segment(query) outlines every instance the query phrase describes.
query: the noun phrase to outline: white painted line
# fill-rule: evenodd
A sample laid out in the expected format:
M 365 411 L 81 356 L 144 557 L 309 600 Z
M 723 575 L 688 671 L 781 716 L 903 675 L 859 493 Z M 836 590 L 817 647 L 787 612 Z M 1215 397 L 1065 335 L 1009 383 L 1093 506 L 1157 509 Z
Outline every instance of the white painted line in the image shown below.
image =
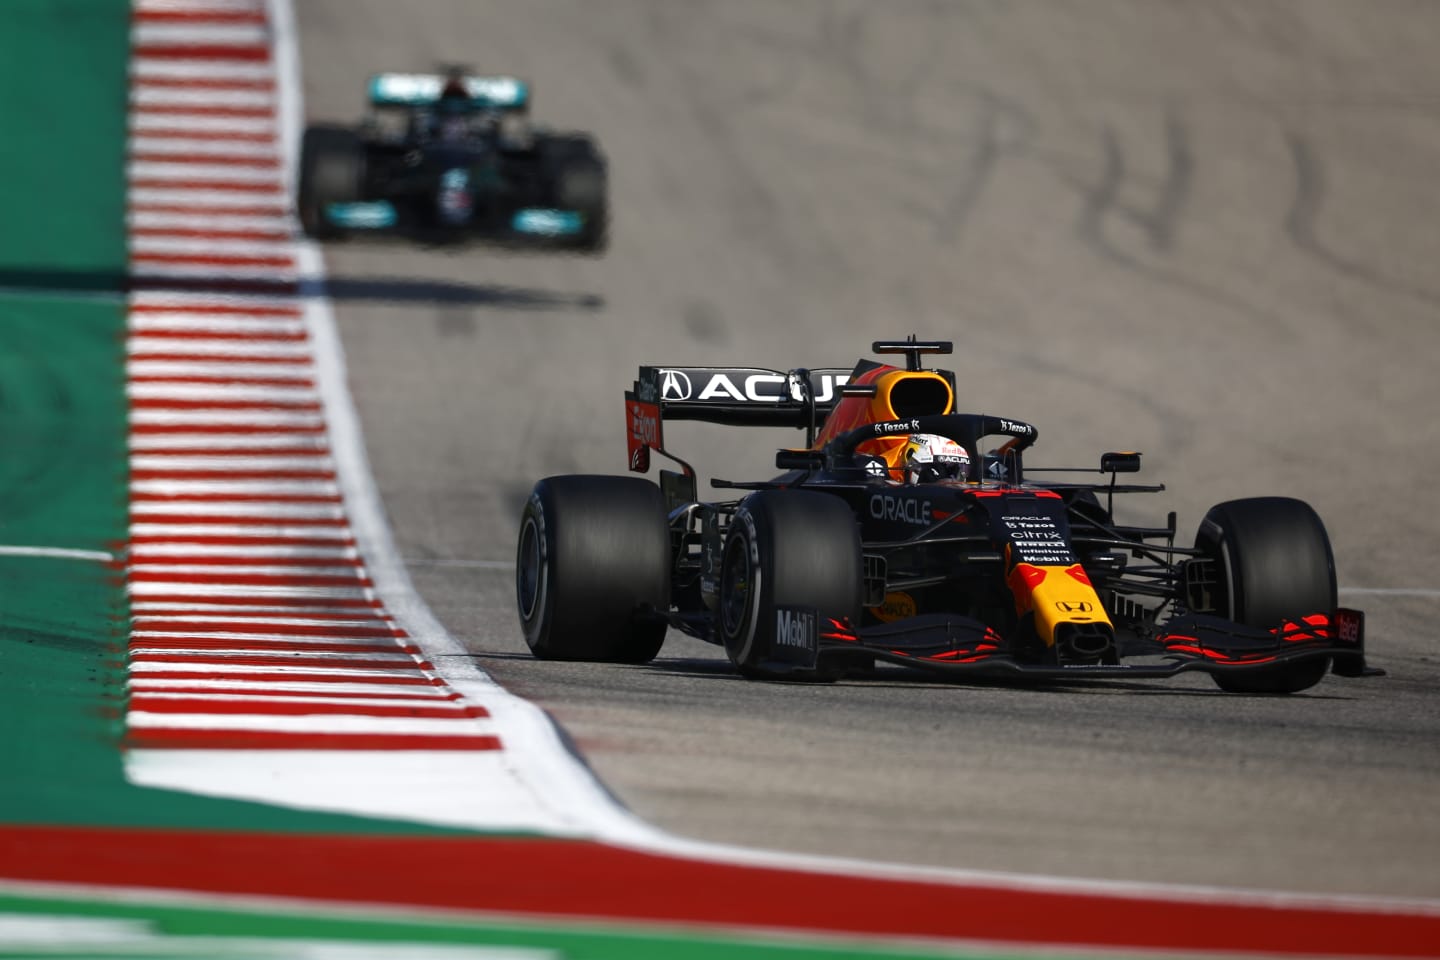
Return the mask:
M 290 503 L 264 503 L 240 501 L 221 501 L 198 508 L 192 504 L 168 504 L 161 502 L 147 503 L 135 506 L 134 512 L 152 522 L 163 522 L 160 517 L 172 514 L 186 516 L 201 512 L 207 515 L 241 518 L 257 518 L 278 523 L 299 519 L 344 519 L 344 514 L 340 507 L 332 504 Z
M 117 558 L 110 552 L 94 550 L 23 545 L 0 545 L 0 556 L 67 559 L 101 562 L 112 562 Z
M 209 565 L 179 564 L 138 560 L 132 560 L 131 567 L 149 577 L 163 574 L 172 576 L 179 581 L 197 577 L 220 578 L 219 583 L 238 583 L 240 578 L 254 576 L 292 576 L 297 579 L 322 577 L 343 578 L 359 580 L 365 578 L 364 566 L 357 564 L 319 567 L 270 564 L 213 564 Z
M 222 315 L 175 311 L 146 311 L 129 314 L 128 325 L 133 334 L 143 336 L 163 335 L 163 331 L 175 331 L 265 335 L 304 335 L 303 322 L 299 318 L 258 314 L 251 315 L 233 314 Z M 191 245 L 198 242 L 190 238 Z
M 249 24 L 216 24 L 204 25 L 147 23 L 142 21 L 132 26 L 131 41 L 134 46 L 179 47 L 203 45 L 248 46 L 265 46 L 269 40 L 264 26 Z
M 140 13 L 158 11 L 195 12 L 199 13 L 216 12 L 220 13 L 233 12 L 247 12 L 263 10 L 265 0 L 135 0 L 134 9 Z
M 309 404 L 315 402 L 317 395 L 312 387 L 303 383 L 281 386 L 238 384 L 204 384 L 143 382 L 127 384 L 126 394 L 131 400 L 241 403 L 271 403 L 285 405 Z
M 296 694 L 333 695 L 337 697 L 355 695 L 394 699 L 398 702 L 413 702 L 427 705 L 462 702 L 448 699 L 452 691 L 442 686 L 355 682 L 318 682 L 299 677 L 282 681 L 206 677 L 164 678 L 132 676 L 127 683 L 132 693 L 171 692 L 178 696 L 186 695 L 181 691 L 193 689 L 252 696 L 264 695 L 268 692 Z
M 273 95 L 265 90 L 193 87 L 189 88 L 146 84 L 143 78 L 137 83 L 131 83 L 130 102 L 133 108 L 141 108 L 159 106 L 212 106 L 269 109 L 273 103 Z
M 239 632 L 252 631 L 257 624 L 280 627 L 336 628 L 395 630 L 395 623 L 380 609 L 370 612 L 362 608 L 317 608 L 297 606 L 277 607 L 268 613 L 256 612 L 264 608 L 224 604 L 184 606 L 174 603 L 150 603 L 147 609 L 132 609 L 132 621 L 135 627 L 135 635 L 148 635 L 161 630 L 174 631 L 192 623 L 226 627 Z
M 1354 587 L 1340 587 L 1339 592 L 1343 594 L 1417 598 L 1433 599 L 1440 598 L 1440 589 L 1428 588 L 1376 588 Z
M 289 239 L 265 240 L 235 239 L 156 235 L 132 237 L 130 243 L 131 255 L 150 253 L 189 254 L 199 257 L 234 256 L 293 257 L 293 247 Z
M 192 135 L 207 134 L 238 138 L 260 136 L 272 137 L 276 132 L 273 119 L 266 117 L 241 117 L 204 114 L 180 114 L 147 112 L 130 114 L 130 129 L 138 133 L 149 131 L 181 132 Z M 143 196 L 136 197 L 132 191 L 132 202 L 151 202 Z
M 340 653 L 324 650 L 307 650 L 298 645 L 293 649 L 256 649 L 252 647 L 179 649 L 164 647 L 131 647 L 129 653 L 137 662 L 158 663 L 190 663 L 204 661 L 232 666 L 230 660 L 260 656 L 282 658 L 294 666 L 314 666 L 313 661 L 333 661 L 339 659 L 362 659 L 368 662 L 381 662 L 398 669 L 413 667 L 419 669 L 417 659 L 410 654 L 396 649 L 393 640 L 366 641 L 342 638 L 334 638 L 324 642 L 374 643 L 375 649 L 359 653 Z M 167 637 L 185 638 L 187 634 L 142 635 L 141 639 Z M 319 638 L 300 638 L 296 643 L 316 645 L 323 642 Z M 206 639 L 233 639 L 225 635 L 206 634 Z M 255 636 L 241 635 L 237 640 L 262 639 L 263 635 Z M 291 639 L 282 635 L 280 639 Z
M 127 178 L 134 180 L 170 180 L 184 182 L 209 181 L 254 184 L 273 184 L 278 194 L 282 187 L 281 176 L 276 170 L 226 164 L 198 164 L 145 161 L 132 161 L 127 164 Z
M 235 360 L 235 354 L 281 359 L 292 363 L 309 365 L 309 351 L 305 341 L 283 342 L 246 340 L 238 344 L 232 340 L 191 337 L 169 337 L 144 333 L 131 335 L 127 344 L 127 353 L 132 354 L 164 353 L 168 354 L 213 356 L 217 361 L 227 359 L 232 364 L 243 362 Z
M 160 210 L 142 208 L 132 210 L 126 215 L 133 241 L 148 241 L 154 237 L 186 237 L 193 244 L 204 244 L 226 238 L 217 238 L 215 234 L 230 233 L 240 234 L 253 233 L 273 242 L 288 241 L 293 228 L 289 221 L 277 213 L 271 214 L 217 211 L 203 213 Z M 148 231 L 149 235 L 141 234 L 137 235 L 136 231 Z
M 470 705 L 457 701 L 440 700 L 434 702 L 405 699 L 401 700 L 350 694 L 323 696 L 316 694 L 266 695 L 226 692 L 180 692 L 162 689 L 156 690 L 138 691 L 144 698 L 157 702 L 193 700 L 221 705 L 229 703 L 264 703 L 310 705 L 330 707 L 339 704 L 361 707 L 417 707 L 429 710 L 445 709 L 459 713 L 467 709 Z M 272 685 L 266 684 L 264 690 L 272 690 Z
M 134 597 L 157 596 L 194 596 L 202 599 L 222 596 L 252 599 L 302 599 L 311 598 L 321 600 L 371 600 L 376 598 L 372 587 L 326 587 L 258 585 L 236 585 L 224 583 L 209 583 L 160 581 L 156 582 L 133 582 L 128 585 L 128 592 Z
M 339 489 L 334 481 L 321 479 L 309 480 L 222 480 L 149 479 L 131 482 L 132 493 L 176 497 L 191 494 L 229 494 L 239 499 L 267 497 L 295 496 L 330 497 L 339 495 Z
M 153 206 L 170 206 L 222 210 L 236 208 L 248 211 L 259 209 L 279 213 L 287 208 L 289 201 L 287 196 L 277 191 L 229 191 L 198 187 L 144 187 L 130 186 L 129 193 L 132 208 L 143 208 Z
M 177 79 L 204 79 L 253 81 L 271 79 L 271 68 L 265 63 L 230 62 L 207 59 L 192 59 L 141 56 L 133 57 L 130 63 L 130 76 L 135 80 L 162 78 Z
M 270 627 L 301 627 L 309 629 L 329 628 L 337 631 L 335 635 L 326 635 L 314 638 L 326 642 L 366 643 L 374 642 L 392 647 L 404 638 L 390 636 L 376 637 L 347 637 L 339 632 L 347 629 L 394 630 L 393 623 L 379 617 L 361 620 L 324 616 L 299 616 L 293 611 L 262 617 L 237 617 L 216 613 L 189 613 L 165 615 L 149 615 L 132 611 L 132 638 L 182 637 L 195 635 L 182 629 L 187 624 L 203 624 L 211 628 L 222 626 L 230 629 L 224 632 L 207 633 L 207 636 L 241 639 L 264 637 L 299 640 L 310 639 L 306 636 L 272 630 L 257 632 L 251 626 L 258 622 Z
M 141 360 L 131 359 L 128 365 L 128 373 L 132 378 L 147 377 L 161 377 L 179 380 L 192 377 L 228 378 L 237 380 L 256 379 L 292 379 L 298 381 L 307 380 L 313 377 L 313 369 L 306 363 L 267 363 L 262 366 L 249 362 L 231 363 L 207 361 Z M 168 353 L 179 351 L 164 351 Z
M 165 155 L 213 156 L 224 159 L 237 158 L 278 159 L 278 154 L 272 144 L 234 140 L 229 141 L 203 138 L 192 138 L 169 136 L 136 136 L 129 139 L 129 152 L 130 156 Z
M 351 538 L 349 531 L 342 527 L 286 524 L 282 521 L 274 525 L 225 523 L 180 523 L 160 521 L 148 521 L 143 519 L 131 523 L 130 534 L 134 538 L 162 536 L 177 538 L 208 536 L 238 536 L 258 540 L 324 540 L 347 541 Z
M 464 736 L 494 736 L 498 731 L 489 719 L 459 716 L 452 718 L 424 718 L 369 716 L 358 711 L 354 714 L 178 714 L 129 711 L 126 719 L 129 729 L 174 729 L 232 731 L 237 730 L 282 733 L 392 734 Z
M 274 192 L 257 190 L 213 190 L 207 187 L 153 186 L 135 186 L 130 184 L 130 207 L 140 207 L 179 203 L 237 207 L 254 206 L 265 201 L 279 209 L 283 209 L 289 195 L 277 185 Z M 161 130 L 185 130 L 219 132 L 226 134 L 243 134 L 252 122 L 264 131 L 269 122 L 231 117 L 180 117 L 176 115 L 141 114 L 132 116 L 131 124 L 141 128 L 157 128 Z M 168 120 L 161 125 L 156 119 Z
M 368 678 L 392 677 L 411 680 L 428 676 L 427 672 L 414 667 L 348 669 L 341 666 L 280 666 L 220 663 L 214 662 L 159 662 L 133 661 L 128 665 L 133 676 L 142 677 L 149 673 L 185 673 L 207 678 L 224 677 L 243 679 L 248 675 L 283 673 L 298 681 L 317 676 L 344 677 L 346 682 L 361 682 Z
M 141 452 L 133 453 L 129 458 L 131 471 L 168 471 L 173 472 L 196 471 L 236 472 L 284 472 L 289 471 L 334 472 L 326 456 L 313 456 L 268 455 L 262 450 L 247 456 L 190 456 Z
M 253 629 L 244 618 L 225 625 L 233 628 L 225 631 L 208 630 L 201 632 L 183 629 L 183 623 L 175 623 L 172 617 L 151 618 L 140 617 L 131 635 L 135 640 L 193 639 L 202 633 L 208 642 L 230 641 L 237 645 L 233 648 L 220 648 L 236 653 L 256 653 L 253 649 L 243 648 L 245 643 L 260 640 L 280 640 L 302 644 L 354 644 L 375 645 L 375 653 L 384 653 L 411 659 L 411 654 L 399 648 L 404 638 L 389 636 L 370 636 L 348 635 L 337 631 L 384 628 L 390 625 L 377 622 L 337 622 L 333 624 L 291 617 L 288 623 L 278 618 L 262 618 L 258 622 L 268 627 L 288 627 L 292 629 Z M 300 627 L 333 626 L 337 633 L 314 636 L 294 632 Z M 208 618 L 197 618 L 196 623 L 215 626 L 225 622 Z M 182 649 L 191 654 L 206 652 L 209 648 Z

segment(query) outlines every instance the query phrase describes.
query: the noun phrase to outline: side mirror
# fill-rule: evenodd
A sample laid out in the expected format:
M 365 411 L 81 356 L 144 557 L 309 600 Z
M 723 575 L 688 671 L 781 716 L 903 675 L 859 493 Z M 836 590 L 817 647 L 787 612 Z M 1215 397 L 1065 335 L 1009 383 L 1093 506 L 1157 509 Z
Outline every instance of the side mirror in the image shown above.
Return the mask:
M 824 466 L 825 456 L 823 451 L 807 449 L 782 449 L 776 452 L 775 464 L 778 469 L 793 470 L 807 470 L 818 469 Z
M 1139 472 L 1141 463 L 1141 454 L 1137 452 L 1108 452 L 1101 455 L 1100 473 L 1134 473 Z

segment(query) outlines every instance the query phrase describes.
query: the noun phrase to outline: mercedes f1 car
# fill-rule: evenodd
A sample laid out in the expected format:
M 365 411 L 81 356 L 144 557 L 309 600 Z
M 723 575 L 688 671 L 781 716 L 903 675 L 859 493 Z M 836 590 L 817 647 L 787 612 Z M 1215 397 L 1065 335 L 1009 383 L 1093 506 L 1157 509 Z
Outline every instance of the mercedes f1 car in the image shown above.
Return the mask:
M 328 124 L 307 126 L 302 141 L 297 202 L 301 224 L 309 236 L 326 239 L 363 235 L 397 235 L 436 244 L 481 238 L 496 242 L 557 246 L 594 252 L 605 247 L 607 222 L 607 164 L 595 142 L 585 134 L 553 132 L 530 126 L 528 85 L 513 77 L 471 75 L 456 70 L 446 74 L 380 74 L 370 79 L 370 113 L 358 128 Z
M 553 476 L 537 482 L 521 514 L 516 570 L 519 619 L 529 648 L 539 658 L 644 663 L 656 656 L 670 628 L 718 645 L 746 678 L 834 679 L 888 662 L 959 678 L 1165 677 L 1203 670 L 1226 692 L 1291 693 L 1312 687 L 1329 671 L 1349 678 L 1380 673 L 1365 663 L 1363 613 L 1338 606 L 1331 546 L 1319 516 L 1302 501 L 1279 497 L 1233 500 L 1209 509 L 1191 544 L 1180 545 L 1173 511 L 1164 527 L 1119 523 L 1113 511 L 1115 497 L 1165 488 L 1119 481 L 1140 468 L 1140 453 L 1115 451 L 1100 456 L 1099 480 L 1072 479 L 1082 470 L 1043 471 L 1024 463 L 1039 431 L 1017 418 L 954 412 L 955 375 L 921 365 L 923 354 L 950 352 L 950 343 L 910 340 L 873 343 L 874 353 L 904 355 L 904 368 L 862 359 L 853 369 L 644 367 L 625 398 L 631 471 L 648 473 L 652 452 L 676 463 L 654 482 L 640 476 Z M 700 501 L 694 469 L 665 448 L 663 425 L 676 419 L 805 430 L 806 446 L 777 452 L 778 477 L 756 482 L 710 481 L 732 498 Z M 948 453 L 952 475 L 931 474 L 913 459 L 919 436 Z

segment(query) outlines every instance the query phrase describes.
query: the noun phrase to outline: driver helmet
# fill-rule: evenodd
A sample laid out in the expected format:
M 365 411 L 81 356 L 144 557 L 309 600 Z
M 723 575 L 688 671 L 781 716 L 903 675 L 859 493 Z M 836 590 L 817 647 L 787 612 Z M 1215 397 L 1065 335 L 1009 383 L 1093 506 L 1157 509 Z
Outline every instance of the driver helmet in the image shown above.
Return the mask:
M 471 105 L 471 98 L 463 75 L 452 74 L 447 77 L 438 97 L 437 105 L 441 112 L 467 112 Z
M 970 460 L 964 448 L 954 440 L 939 435 L 918 433 L 909 435 L 902 455 L 906 482 L 910 484 L 934 482 L 940 480 L 965 480 L 968 476 Z

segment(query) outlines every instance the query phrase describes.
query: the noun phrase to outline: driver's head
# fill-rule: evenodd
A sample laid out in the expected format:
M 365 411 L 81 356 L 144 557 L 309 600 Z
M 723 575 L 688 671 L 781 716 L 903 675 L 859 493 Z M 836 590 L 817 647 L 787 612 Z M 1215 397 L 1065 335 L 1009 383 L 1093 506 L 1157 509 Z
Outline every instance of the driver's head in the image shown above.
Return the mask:
M 913 434 L 908 437 L 902 456 L 906 482 L 911 484 L 967 478 L 970 460 L 964 448 L 952 439 L 934 434 Z
M 440 93 L 437 103 L 437 112 L 444 114 L 464 114 L 469 112 L 471 107 L 471 98 L 463 76 L 451 74 L 447 79 Z

